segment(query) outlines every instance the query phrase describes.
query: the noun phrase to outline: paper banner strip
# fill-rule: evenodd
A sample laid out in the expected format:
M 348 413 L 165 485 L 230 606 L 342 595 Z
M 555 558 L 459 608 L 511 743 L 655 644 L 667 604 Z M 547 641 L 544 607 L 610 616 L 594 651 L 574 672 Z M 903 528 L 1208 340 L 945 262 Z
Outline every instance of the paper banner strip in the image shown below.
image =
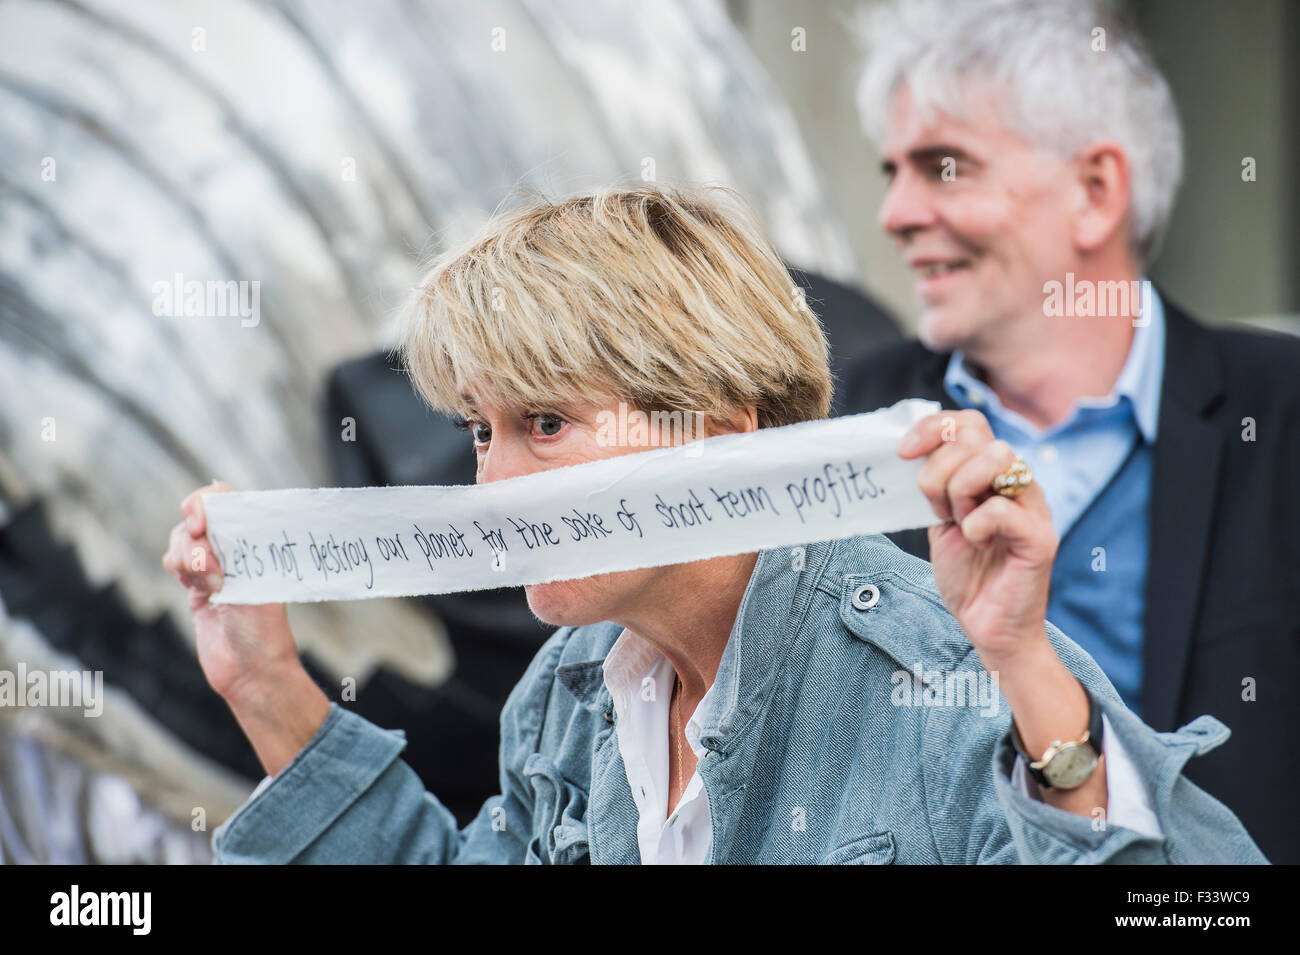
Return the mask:
M 420 595 L 534 584 L 928 525 L 935 517 L 916 484 L 922 461 L 904 461 L 895 454 L 899 439 L 913 422 L 940 409 L 937 403 L 911 399 L 881 411 L 704 439 L 475 486 L 420 486 L 253 491 L 203 495 L 209 535 L 225 575 L 224 587 L 212 600 L 224 603 L 298 602 Z

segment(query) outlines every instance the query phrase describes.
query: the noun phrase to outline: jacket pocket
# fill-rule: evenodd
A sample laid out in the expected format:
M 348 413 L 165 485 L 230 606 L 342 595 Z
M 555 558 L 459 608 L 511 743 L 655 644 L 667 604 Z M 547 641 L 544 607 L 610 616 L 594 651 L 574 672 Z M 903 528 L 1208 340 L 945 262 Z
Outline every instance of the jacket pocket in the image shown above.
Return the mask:
M 563 778 L 547 755 L 535 753 L 528 757 L 522 772 L 534 791 L 533 830 L 524 858 L 527 864 L 581 864 L 589 862 L 588 832 L 586 820 L 587 792 Z
M 883 865 L 892 864 L 895 859 L 895 846 L 891 831 L 884 831 L 863 837 L 841 846 L 830 853 L 821 861 L 822 865 Z

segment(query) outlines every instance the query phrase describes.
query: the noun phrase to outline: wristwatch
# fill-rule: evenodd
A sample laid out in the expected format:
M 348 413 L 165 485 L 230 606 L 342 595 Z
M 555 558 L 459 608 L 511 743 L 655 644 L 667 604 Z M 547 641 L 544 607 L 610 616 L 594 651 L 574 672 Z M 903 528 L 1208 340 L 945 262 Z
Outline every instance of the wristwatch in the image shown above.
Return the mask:
M 1012 739 L 1017 752 L 1025 761 L 1030 775 L 1042 788 L 1058 790 L 1072 790 L 1083 784 L 1095 769 L 1102 754 L 1103 734 L 1102 711 L 1090 690 L 1085 686 L 1084 691 L 1088 699 L 1090 712 L 1088 729 L 1079 740 L 1066 741 L 1054 740 L 1039 760 L 1035 761 L 1026 751 L 1013 720 Z

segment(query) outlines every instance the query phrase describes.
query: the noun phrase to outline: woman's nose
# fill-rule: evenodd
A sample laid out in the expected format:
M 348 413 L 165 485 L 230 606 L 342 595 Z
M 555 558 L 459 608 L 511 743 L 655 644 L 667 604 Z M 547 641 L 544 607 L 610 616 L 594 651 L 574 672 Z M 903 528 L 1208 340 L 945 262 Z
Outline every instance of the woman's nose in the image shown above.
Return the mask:
M 485 453 L 481 454 L 478 459 L 477 483 L 484 484 L 519 476 L 539 470 L 534 459 L 527 452 L 526 448 L 507 440 L 493 440 Z

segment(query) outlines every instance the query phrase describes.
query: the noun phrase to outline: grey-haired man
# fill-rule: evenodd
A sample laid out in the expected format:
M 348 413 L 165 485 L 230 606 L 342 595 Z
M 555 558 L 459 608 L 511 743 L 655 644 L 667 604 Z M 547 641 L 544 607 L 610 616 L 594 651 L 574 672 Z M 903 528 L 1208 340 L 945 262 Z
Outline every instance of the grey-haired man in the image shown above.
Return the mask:
M 863 359 L 845 378 L 844 411 L 864 411 L 910 396 L 934 398 L 949 408 L 978 408 L 1030 467 L 1047 496 L 1060 540 L 1048 616 L 1093 655 L 1133 710 L 1157 730 L 1170 730 L 1208 712 L 1232 729 L 1231 739 L 1188 766 L 1188 776 L 1235 811 L 1271 861 L 1300 863 L 1300 833 L 1292 811 L 1300 784 L 1300 755 L 1284 738 L 1300 721 L 1300 409 L 1300 342 L 1204 328 L 1146 282 L 1145 269 L 1158 250 L 1182 173 L 1181 131 L 1171 93 L 1138 34 L 1106 5 L 1085 0 L 919 0 L 872 7 L 863 23 L 868 55 L 858 91 L 864 126 L 879 146 L 889 186 L 878 218 L 917 275 L 920 341 L 889 346 Z M 904 549 L 928 558 L 925 533 L 893 535 Z

